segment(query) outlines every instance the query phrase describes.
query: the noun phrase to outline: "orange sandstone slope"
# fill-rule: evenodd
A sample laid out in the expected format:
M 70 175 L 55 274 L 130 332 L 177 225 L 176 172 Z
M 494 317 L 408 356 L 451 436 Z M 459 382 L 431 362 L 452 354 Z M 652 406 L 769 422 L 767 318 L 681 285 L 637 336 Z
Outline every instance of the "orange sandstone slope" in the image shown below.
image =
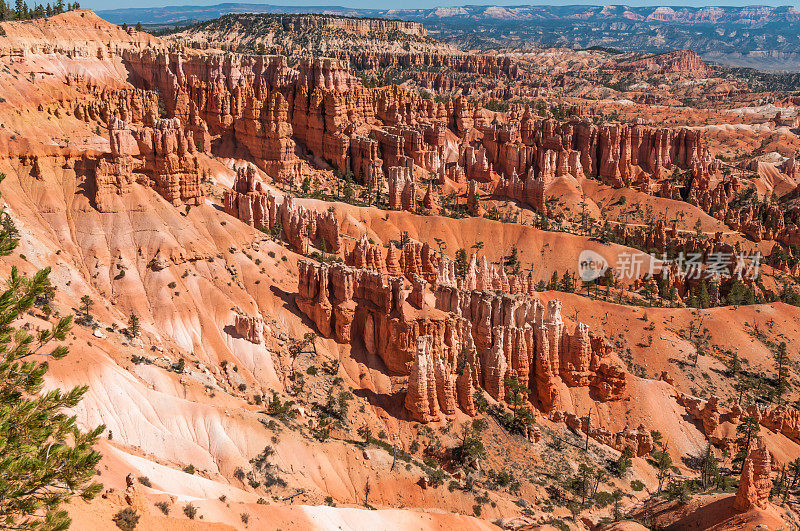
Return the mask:
M 777 246 L 794 240 L 796 226 L 765 224 L 736 209 L 734 184 L 725 178 L 701 136 L 689 130 L 533 118 L 527 109 L 504 116 L 487 112 L 461 97 L 435 101 L 399 87 L 365 88 L 336 60 L 305 60 L 292 69 L 285 59 L 183 49 L 143 33 L 125 32 L 84 10 L 42 20 L 1 24 L 6 34 L 0 38 L 0 168 L 4 206 L 21 232 L 19 251 L 0 261 L 2 272 L 50 267 L 58 313 L 79 313 L 84 294 L 95 303 L 69 336 L 70 356 L 51 365 L 47 387 L 90 386 L 76 413 L 82 426 L 107 425 L 99 473 L 106 487 L 100 499 L 69 505 L 76 528 L 111 528 L 113 514 L 127 506 L 142 514 L 142 528 L 468 528 L 519 527 L 568 522 L 570 494 L 556 478 L 575 478 L 579 461 L 604 469 L 629 448 L 633 455 L 630 476 L 607 477 L 602 488 L 624 492 L 623 508 L 635 515 L 659 483 L 647 456 L 664 443 L 682 477 L 697 474 L 690 460 L 712 442 L 720 456 L 732 446 L 742 413 L 725 369 L 731 350 L 748 363 L 745 372 L 770 374 L 772 349 L 779 340 L 797 348 L 797 307 L 777 303 L 695 310 L 684 306 L 641 309 L 641 278 L 615 289 L 624 304 L 542 289 L 538 282 L 575 271 L 580 251 L 591 248 L 617 267 L 620 253 L 674 242 L 707 250 L 754 246 L 741 226 Z M 800 426 L 795 411 L 773 406 L 748 411 L 759 417 L 764 442 L 776 467 L 800 457 Z M 679 203 L 689 213 L 675 230 L 628 222 L 621 195 L 665 211 Z M 616 243 L 580 231 L 570 218 L 582 194 L 593 203 L 592 214 L 618 222 Z M 486 419 L 480 431 L 485 451 L 476 461 L 460 463 L 453 451 L 474 419 Z M 350 196 L 333 172 L 352 173 L 365 200 L 356 206 L 333 199 Z M 692 177 L 686 198 L 663 176 L 676 168 Z M 512 409 L 529 411 L 535 425 L 508 424 Z M 24 318 L 36 330 L 52 318 L 41 309 Z M 612 513 L 600 503 L 584 515 L 593 524 Z M 124 329 L 132 312 L 141 320 L 141 334 L 134 338 Z M 548 198 L 562 196 L 567 186 L 573 197 L 556 208 Z M 791 264 L 774 261 L 768 272 L 778 277 Z M 470 250 L 464 263 L 451 261 L 459 249 Z M 701 235 L 687 236 L 697 218 Z M 379 206 L 368 196 L 381 192 Z

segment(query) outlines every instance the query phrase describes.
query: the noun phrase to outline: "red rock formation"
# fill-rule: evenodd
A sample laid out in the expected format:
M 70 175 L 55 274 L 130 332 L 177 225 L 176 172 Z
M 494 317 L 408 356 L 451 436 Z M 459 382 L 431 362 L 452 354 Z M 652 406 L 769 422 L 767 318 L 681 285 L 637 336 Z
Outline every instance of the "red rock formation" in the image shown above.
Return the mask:
M 283 235 L 292 248 L 303 254 L 307 252 L 309 241 L 317 242 L 318 247 L 327 252 L 338 253 L 341 247 L 338 220 L 332 212 L 312 210 L 296 204 L 291 196 L 285 196 L 282 202 L 278 205 L 277 200 L 258 178 L 255 168 L 249 166 L 238 168 L 233 188 L 224 192 L 224 208 L 225 212 L 258 229 L 273 229 L 279 225 Z
M 235 316 L 234 327 L 238 335 L 239 335 L 251 343 L 259 344 L 263 343 L 264 325 L 262 318 L 237 314 Z
M 203 201 L 203 192 L 200 186 L 200 170 L 196 155 L 196 147 L 191 132 L 185 132 L 179 119 L 156 119 L 152 128 L 146 127 L 135 132 L 136 140 L 139 146 L 139 150 L 144 160 L 144 171 L 150 179 L 153 188 L 168 201 L 177 206 L 182 204 L 197 205 Z
M 678 73 L 697 78 L 706 77 L 709 73 L 709 69 L 697 53 L 692 50 L 677 50 L 675 51 L 651 56 L 641 59 L 618 64 L 616 68 L 622 71 L 640 72 L 649 72 L 655 74 L 667 74 Z
M 438 273 L 439 265 L 441 258 L 427 243 L 412 242 L 408 242 L 403 245 L 399 259 L 399 264 L 404 276 L 409 279 L 419 276 L 430 283 L 435 283 Z
M 380 246 L 376 244 L 370 243 L 366 235 L 362 235 L 361 239 L 357 241 L 352 251 L 346 256 L 346 264 L 358 268 L 371 268 L 381 273 L 388 273 L 386 262 L 383 256 L 383 252 Z
M 122 195 L 129 192 L 132 184 L 135 179 L 133 173 L 133 159 L 132 154 L 138 152 L 138 147 L 131 133 L 127 123 L 117 118 L 113 118 L 108 122 L 111 154 L 110 159 L 100 159 L 95 170 L 95 205 L 100 212 L 111 212 L 114 208 L 112 204 L 114 195 Z
M 617 400 L 625 396 L 627 374 L 609 361 L 610 345 L 600 338 L 593 336 L 585 325 L 577 323 L 574 333 L 568 333 L 560 313 L 560 301 L 549 301 L 546 311 L 539 301 L 526 294 L 500 295 L 488 292 L 462 290 L 447 281 L 451 274 L 441 270 L 434 292 L 437 308 L 464 318 L 471 324 L 477 352 L 481 354 L 483 361 L 483 387 L 499 401 L 504 395 L 504 380 L 506 376 L 514 377 L 532 390 L 532 398 L 538 401 L 543 410 L 549 411 L 558 406 L 560 384 L 572 387 L 589 387 L 597 400 Z
M 478 217 L 482 215 L 482 210 L 479 197 L 478 196 L 478 182 L 474 180 L 470 180 L 469 182 L 467 198 L 467 211 L 473 216 Z
M 191 133 L 185 133 L 178 120 L 156 120 L 151 127 L 144 127 L 134 130 L 123 120 L 114 117 L 108 122 L 111 156 L 99 160 L 95 168 L 95 204 L 102 213 L 113 210 L 113 196 L 127 193 L 138 175 L 140 181 L 150 186 L 174 206 L 200 204 L 203 199 L 203 192 L 200 186 L 200 170 Z M 34 174 L 37 165 L 34 161 Z
M 497 195 L 507 197 L 519 201 L 528 205 L 535 210 L 541 213 L 546 213 L 545 198 L 545 180 L 533 177 L 532 167 L 525 179 L 520 179 L 514 169 L 509 179 L 501 179 L 496 186 L 494 193 Z
M 440 413 L 439 400 L 437 395 L 435 370 L 432 349 L 433 338 L 429 336 L 419 336 L 417 340 L 417 350 L 410 371 L 405 401 L 405 406 L 413 419 L 423 423 L 439 420 Z
M 647 455 L 654 449 L 654 443 L 651 432 L 641 425 L 636 429 L 627 428 L 619 432 L 613 433 L 604 428 L 592 425 L 588 416 L 580 417 L 573 413 L 562 411 L 554 411 L 550 417 L 553 422 L 563 422 L 569 427 L 574 430 L 588 433 L 589 437 L 618 451 L 622 452 L 629 447 L 635 457 L 642 457 Z
M 751 447 L 743 465 L 739 486 L 734 503 L 734 509 L 744 512 L 754 509 L 766 509 L 769 504 L 769 497 L 772 486 L 772 481 L 770 477 L 771 469 L 771 457 L 762 438 L 758 437 L 751 442 Z
M 423 198 L 423 207 L 429 210 L 433 209 L 434 203 L 433 188 L 431 183 L 429 183 L 425 194 Z
M 404 209 L 412 212 L 416 212 L 416 185 L 411 168 L 406 167 L 393 166 L 389 168 L 388 182 L 389 192 L 388 203 L 390 209 Z

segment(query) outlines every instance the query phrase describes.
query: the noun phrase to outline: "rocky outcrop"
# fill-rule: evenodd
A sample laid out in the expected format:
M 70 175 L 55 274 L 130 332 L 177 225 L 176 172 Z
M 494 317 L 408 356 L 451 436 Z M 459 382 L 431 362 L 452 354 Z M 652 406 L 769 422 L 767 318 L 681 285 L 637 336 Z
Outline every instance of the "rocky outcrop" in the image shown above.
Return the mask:
M 439 419 L 441 410 L 436 385 L 435 365 L 432 353 L 433 338 L 429 336 L 419 336 L 417 340 L 417 349 L 410 372 L 405 400 L 405 406 L 414 420 L 425 423 Z
M 635 429 L 627 428 L 619 432 L 613 433 L 604 428 L 591 425 L 589 416 L 580 417 L 570 412 L 556 411 L 551 414 L 550 419 L 554 422 L 562 422 L 572 429 L 586 434 L 588 432 L 589 437 L 620 452 L 630 448 L 634 457 L 645 457 L 655 448 L 651 432 L 642 425 Z
M 203 199 L 203 193 L 200 183 L 201 173 L 196 154 L 196 146 L 191 132 L 185 132 L 179 119 L 156 119 L 151 127 L 141 128 L 134 133 L 144 164 L 143 171 L 149 178 L 152 187 L 169 202 L 176 206 L 183 205 L 199 205 Z
M 138 152 L 138 148 L 127 123 L 117 118 L 112 118 L 108 124 L 110 143 L 110 157 L 100 159 L 95 169 L 95 205 L 100 212 L 110 212 L 114 210 L 113 201 L 114 196 L 128 194 L 135 179 L 133 172 L 134 164 L 133 154 Z
M 521 202 L 526 204 L 538 212 L 542 213 L 546 213 L 545 200 L 545 181 L 541 178 L 537 178 L 533 176 L 532 167 L 524 179 L 520 179 L 515 170 L 513 170 L 510 179 L 501 179 L 496 186 L 494 193 L 497 195 L 507 197 Z
M 536 299 L 526 294 L 500 294 L 476 290 L 468 291 L 447 284 L 441 275 L 434 290 L 437 308 L 463 318 L 471 325 L 477 353 L 482 359 L 482 385 L 495 400 L 503 400 L 505 396 L 505 378 L 510 377 L 529 387 L 533 398 L 544 411 L 558 410 L 562 391 L 569 387 L 588 387 L 597 400 L 617 400 L 624 397 L 626 392 L 626 372 L 610 362 L 610 347 L 606 341 L 593 335 L 584 324 L 577 323 L 574 332 L 569 333 L 561 316 L 560 300 L 551 300 L 545 307 Z
M 101 212 L 113 211 L 113 196 L 128 193 L 133 182 L 138 181 L 151 187 L 174 206 L 200 204 L 204 198 L 200 183 L 201 174 L 192 134 L 185 132 L 179 120 L 155 120 L 151 125 L 133 129 L 129 123 L 113 117 L 108 124 L 110 143 L 110 155 L 100 159 L 95 166 L 95 204 Z
M 551 300 L 546 307 L 528 295 L 501 295 L 488 292 L 460 290 L 438 283 L 431 295 L 426 281 L 416 275 L 409 292 L 402 281 L 371 269 L 357 269 L 340 264 L 329 265 L 300 260 L 298 266 L 300 278 L 296 304 L 316 325 L 322 335 L 343 342 L 362 341 L 366 350 L 381 357 L 391 372 L 410 375 L 409 394 L 406 403 L 414 418 L 424 422 L 438 418 L 440 413 L 451 416 L 458 406 L 471 416 L 477 413 L 472 394 L 481 387 L 496 401 L 506 401 L 506 382 L 509 377 L 532 389 L 531 400 L 545 411 L 557 410 L 562 401 L 562 394 L 568 387 L 586 387 L 597 400 L 618 400 L 626 394 L 626 373 L 610 363 L 610 345 L 591 334 L 585 325 L 577 324 L 573 333 L 568 332 L 560 313 L 560 302 Z M 427 296 L 436 297 L 435 309 L 426 303 Z M 417 341 L 420 336 L 431 336 L 422 342 Z
M 224 191 L 224 211 L 259 230 L 263 229 L 273 231 L 279 229 L 280 235 L 298 252 L 304 254 L 308 252 L 309 243 L 313 242 L 318 248 L 330 253 L 338 253 L 341 246 L 338 220 L 333 212 L 312 210 L 296 204 L 292 196 L 284 196 L 281 202 L 265 186 L 259 179 L 256 170 L 253 166 L 238 168 L 232 189 Z
M 734 508 L 739 511 L 744 512 L 755 509 L 766 509 L 769 504 L 769 496 L 772 488 L 771 471 L 771 457 L 762 438 L 759 437 L 752 441 L 748 454 L 743 464 L 739 486 L 734 503 Z
M 389 168 L 388 181 L 388 187 L 389 191 L 388 200 L 388 207 L 395 210 L 401 209 L 416 212 L 416 182 L 415 182 L 412 169 L 408 167 L 393 166 Z
M 706 77 L 709 73 L 709 67 L 703 61 L 697 53 L 692 50 L 677 50 L 675 51 L 651 56 L 641 59 L 618 64 L 616 68 L 622 71 L 640 72 L 648 72 L 654 74 L 672 74 L 676 73 L 699 78 Z
M 260 344 L 264 341 L 264 324 L 262 319 L 258 317 L 235 314 L 234 327 L 237 334 L 251 343 Z

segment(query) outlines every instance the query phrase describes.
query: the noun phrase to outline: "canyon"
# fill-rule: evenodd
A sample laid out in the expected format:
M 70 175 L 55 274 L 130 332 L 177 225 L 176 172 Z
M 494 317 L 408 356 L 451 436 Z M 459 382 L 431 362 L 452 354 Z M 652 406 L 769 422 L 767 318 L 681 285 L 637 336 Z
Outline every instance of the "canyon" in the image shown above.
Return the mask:
M 0 259 L 3 275 L 32 275 L 46 267 L 53 290 L 18 320 L 31 333 L 50 329 L 62 315 L 77 315 L 63 342 L 71 352 L 50 362 L 44 389 L 89 385 L 84 399 L 70 410 L 82 431 L 104 424 L 96 476 L 104 487 L 94 500 L 75 499 L 67 508 L 75 528 L 113 526 L 121 511 L 135 512 L 143 529 L 348 528 L 588 529 L 793 527 L 800 519 L 794 507 L 800 435 L 794 354 L 800 346 L 798 153 L 796 96 L 778 91 L 763 91 L 682 48 L 661 54 L 557 49 L 475 50 L 440 42 L 428 22 L 301 14 L 233 15 L 156 35 L 107 22 L 89 10 L 74 9 L 52 17 L 0 22 L 0 192 L 17 248 Z

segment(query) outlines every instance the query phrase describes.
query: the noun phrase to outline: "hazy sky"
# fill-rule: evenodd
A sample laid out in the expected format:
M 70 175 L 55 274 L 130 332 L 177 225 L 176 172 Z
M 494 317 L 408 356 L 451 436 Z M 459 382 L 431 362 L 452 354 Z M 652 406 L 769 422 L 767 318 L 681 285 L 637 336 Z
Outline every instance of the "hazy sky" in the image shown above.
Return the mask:
M 559 5 L 582 4 L 598 5 L 621 4 L 634 6 L 649 5 L 695 6 L 708 5 L 792 5 L 796 3 L 791 1 L 727 0 L 714 1 L 668 0 L 662 2 L 649 0 L 639 1 L 627 1 L 618 0 L 604 1 L 600 0 L 594 1 L 570 0 L 563 1 L 543 0 L 487 1 L 473 0 L 320 0 L 297 1 L 293 0 L 277 0 L 264 2 L 243 0 L 79 0 L 82 7 L 97 10 L 123 8 L 192 5 L 214 5 L 222 3 L 259 3 L 275 5 L 321 6 L 330 5 L 357 8 L 372 8 L 377 9 L 400 8 L 429 8 L 439 6 L 466 5 Z

